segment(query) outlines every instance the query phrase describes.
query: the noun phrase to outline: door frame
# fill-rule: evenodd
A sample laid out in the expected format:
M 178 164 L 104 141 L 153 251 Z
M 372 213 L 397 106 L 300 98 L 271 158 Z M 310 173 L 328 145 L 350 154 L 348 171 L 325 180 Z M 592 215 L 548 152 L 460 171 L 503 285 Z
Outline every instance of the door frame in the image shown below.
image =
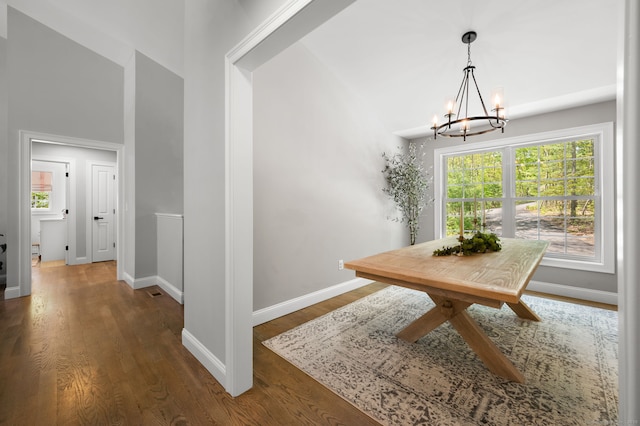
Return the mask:
M 18 220 L 18 277 L 20 296 L 31 295 L 31 219 L 31 166 L 32 142 L 47 143 L 93 149 L 112 151 L 116 152 L 117 185 L 116 210 L 116 245 L 117 279 L 119 280 L 123 278 L 124 252 L 123 248 L 124 234 L 123 220 L 125 192 L 124 177 L 124 144 L 71 137 L 24 130 L 19 130 L 20 157 L 18 168 L 19 202 L 18 211 L 19 215 Z
M 65 207 L 69 212 L 66 216 L 66 226 L 65 239 L 67 245 L 70 241 L 75 241 L 75 233 L 76 215 L 73 207 L 76 204 L 74 183 L 75 159 L 70 159 L 57 156 L 44 155 L 34 156 L 32 153 L 31 161 L 48 162 L 62 164 L 66 165 L 66 172 L 70 174 L 65 180 Z M 69 246 L 69 248 L 65 253 L 65 265 L 74 264 L 76 252 L 75 244 Z M 33 211 L 30 210 L 31 216 L 33 220 Z M 73 187 L 73 193 L 70 191 Z M 31 219 L 30 226 L 32 221 Z

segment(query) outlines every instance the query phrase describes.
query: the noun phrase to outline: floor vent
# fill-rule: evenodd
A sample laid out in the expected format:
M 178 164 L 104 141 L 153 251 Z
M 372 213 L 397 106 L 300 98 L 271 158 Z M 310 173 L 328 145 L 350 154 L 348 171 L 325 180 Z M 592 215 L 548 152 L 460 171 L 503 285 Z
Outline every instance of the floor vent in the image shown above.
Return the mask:
M 148 295 L 153 298 L 158 297 L 163 295 L 164 294 L 158 291 L 147 291 Z

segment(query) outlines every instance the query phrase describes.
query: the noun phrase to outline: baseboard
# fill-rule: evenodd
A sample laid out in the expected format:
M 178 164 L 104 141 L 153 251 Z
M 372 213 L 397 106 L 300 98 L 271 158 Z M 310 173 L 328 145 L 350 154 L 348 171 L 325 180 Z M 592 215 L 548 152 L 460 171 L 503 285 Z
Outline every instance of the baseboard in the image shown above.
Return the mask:
M 139 278 L 134 278 L 130 276 L 127 272 L 123 272 L 124 277 L 124 281 L 133 289 L 139 289 L 153 286 L 158 285 L 158 277 L 154 276 Z
M 11 299 L 18 298 L 21 296 L 20 287 L 16 286 L 12 287 L 6 287 L 4 292 L 4 296 L 5 300 Z
M 604 303 L 618 306 L 618 294 L 613 292 L 609 292 L 598 290 L 588 289 L 558 284 L 536 281 L 531 281 L 526 288 L 529 290 L 554 295 L 579 299 L 589 301 Z
M 352 280 L 345 282 L 302 296 L 265 308 L 253 312 L 253 327 L 274 319 L 288 314 L 328 299 L 372 283 L 373 281 L 361 278 L 357 278 Z
M 158 281 L 157 276 L 148 276 L 150 277 L 137 278 L 135 279 L 133 287 L 134 289 L 138 289 L 145 288 L 153 286 L 158 285 Z
M 78 257 L 70 261 L 69 265 L 79 265 L 84 264 L 91 263 L 87 257 Z
M 180 304 L 184 304 L 184 295 L 182 291 L 178 289 L 178 288 L 161 277 L 157 275 L 157 282 L 160 287 L 168 294 Z
M 127 272 L 123 271 L 123 275 L 122 279 L 132 288 L 134 288 L 134 281 L 135 281 Z
M 194 336 L 190 332 L 183 328 L 182 333 L 182 344 L 213 376 L 226 390 L 226 366 L 215 356 Z

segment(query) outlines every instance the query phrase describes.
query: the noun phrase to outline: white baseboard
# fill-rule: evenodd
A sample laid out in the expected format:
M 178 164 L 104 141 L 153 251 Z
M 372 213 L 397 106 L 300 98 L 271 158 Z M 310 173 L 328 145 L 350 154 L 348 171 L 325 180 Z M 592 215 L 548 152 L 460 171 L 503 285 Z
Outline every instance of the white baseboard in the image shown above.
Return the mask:
M 153 286 L 158 285 L 158 283 L 157 276 L 149 276 L 151 277 L 136 278 L 134 282 L 133 288 L 138 289 L 145 288 Z
M 190 332 L 183 328 L 182 333 L 182 344 L 214 377 L 226 390 L 226 366 L 215 356 L 194 336 Z
M 527 290 L 550 294 L 559 296 L 568 297 L 584 300 L 614 305 L 618 305 L 618 294 L 613 292 L 609 292 L 598 290 L 587 289 L 564 285 L 537 281 L 532 281 L 527 285 Z
M 134 288 L 134 281 L 135 281 L 127 272 L 123 271 L 123 275 L 122 279 L 132 288 Z
M 127 272 L 123 272 L 124 277 L 124 281 L 133 289 L 139 289 L 153 286 L 158 284 L 157 276 L 153 276 L 140 278 L 134 278 L 130 276 Z
M 175 300 L 180 304 L 184 304 L 184 296 L 183 292 L 169 282 L 158 276 L 152 276 L 135 279 L 125 272 L 123 272 L 123 279 L 131 288 L 135 290 L 158 285 L 160 287 Z
M 157 276 L 157 282 L 160 287 L 168 294 L 180 304 L 184 304 L 184 296 L 183 292 L 175 286 L 159 276 Z
M 20 288 L 19 286 L 16 286 L 12 287 L 6 287 L 5 289 L 4 296 L 5 300 L 11 299 L 18 298 L 21 296 Z
M 305 295 L 265 308 L 253 312 L 253 327 L 274 319 L 288 314 L 328 299 L 372 283 L 373 281 L 361 278 L 357 278 L 352 280 L 345 282 Z

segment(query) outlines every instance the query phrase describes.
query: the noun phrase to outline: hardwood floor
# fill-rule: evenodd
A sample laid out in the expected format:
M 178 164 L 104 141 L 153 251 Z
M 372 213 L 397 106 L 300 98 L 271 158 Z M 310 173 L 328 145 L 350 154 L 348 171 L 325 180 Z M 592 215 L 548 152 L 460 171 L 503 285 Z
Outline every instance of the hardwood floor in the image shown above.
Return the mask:
M 167 295 L 152 298 L 148 292 L 162 291 L 156 287 L 133 291 L 126 283 L 115 281 L 115 262 L 106 262 L 86 265 L 33 268 L 32 296 L 0 302 L 0 425 L 101 424 L 168 425 L 208 424 L 243 425 L 377 425 L 374 421 L 265 347 L 260 342 L 345 304 L 385 287 L 382 283 L 371 285 L 256 327 L 254 331 L 254 386 L 249 392 L 232 399 L 215 380 L 182 345 L 183 308 Z

